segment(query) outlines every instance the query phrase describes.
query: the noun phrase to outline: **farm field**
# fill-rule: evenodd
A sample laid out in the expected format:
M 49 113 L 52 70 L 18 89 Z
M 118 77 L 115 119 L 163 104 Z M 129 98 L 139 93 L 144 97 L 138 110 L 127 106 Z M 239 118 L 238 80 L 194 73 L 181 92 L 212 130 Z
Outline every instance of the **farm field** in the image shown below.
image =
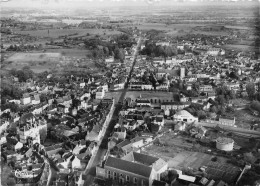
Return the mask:
M 59 49 L 46 49 L 45 52 L 20 53 L 15 53 L 7 57 L 2 66 L 2 68 L 9 70 L 13 68 L 17 69 L 21 69 L 25 66 L 30 66 L 33 71 L 37 73 L 45 71 L 49 71 L 54 68 L 56 67 L 56 65 L 66 57 L 73 58 L 71 59 L 76 60 L 82 58 L 86 58 L 86 56 L 89 52 L 89 50 L 79 49 L 61 49 L 57 48 Z
M 59 53 L 63 56 L 70 57 L 83 58 L 87 57 L 86 56 L 89 52 L 89 50 L 77 49 L 72 48 L 72 49 L 61 48 L 59 49 L 46 49 L 46 52 L 49 53 Z
M 40 53 L 36 52 L 38 53 L 16 53 L 11 56 L 7 59 L 6 60 L 8 63 L 9 61 L 16 62 L 26 62 L 35 61 L 39 62 L 44 61 L 56 61 L 62 58 L 60 53 Z
M 193 31 L 190 33 L 195 34 L 201 34 L 211 36 L 227 36 L 230 34 L 226 31 Z
M 233 50 L 246 51 L 250 51 L 254 50 L 254 47 L 252 46 L 246 45 L 232 44 L 226 44 L 228 45 L 223 45 L 222 48 L 225 49 Z
M 54 68 L 55 68 L 57 64 L 62 58 L 61 54 L 59 53 L 15 53 L 5 60 L 4 64 L 3 65 L 4 69 L 5 69 L 9 70 L 13 68 L 17 69 L 21 69 L 25 66 L 30 66 L 30 67 L 33 71 L 37 73 L 45 71 L 49 71 Z
M 113 31 L 106 29 L 88 29 L 79 28 L 75 29 L 49 29 L 49 33 L 48 34 L 48 29 L 42 30 L 21 31 L 19 30 L 14 31 L 14 33 L 20 34 L 33 36 L 36 37 L 41 37 L 58 38 L 59 36 L 63 36 L 73 34 L 78 34 L 74 36 L 84 36 L 88 34 L 88 33 L 91 35 L 104 35 L 104 32 L 107 36 L 108 35 L 120 34 L 122 32 L 117 31 Z
M 190 29 L 197 26 L 205 26 L 202 24 L 172 24 L 168 25 L 161 23 L 143 23 L 139 25 L 136 25 L 137 28 L 143 30 L 150 30 L 152 29 L 165 31 L 169 32 L 176 31 L 183 29 L 185 29 L 187 32 L 187 29 Z M 131 25 L 123 25 L 120 27 L 128 27 Z
M 246 26 L 242 25 L 244 26 L 240 25 L 225 25 L 226 28 L 236 29 L 247 30 L 251 30 L 252 28 L 252 26 Z

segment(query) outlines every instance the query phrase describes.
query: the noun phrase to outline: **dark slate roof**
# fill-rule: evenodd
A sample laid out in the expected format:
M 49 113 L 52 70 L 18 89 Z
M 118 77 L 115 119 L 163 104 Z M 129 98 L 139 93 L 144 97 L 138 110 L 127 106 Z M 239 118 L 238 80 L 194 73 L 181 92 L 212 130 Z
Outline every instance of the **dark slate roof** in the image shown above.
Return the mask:
M 119 148 L 123 147 L 131 143 L 130 140 L 127 139 L 123 141 L 118 144 L 117 145 L 118 149 Z
M 148 165 L 149 166 L 156 162 L 159 158 L 147 155 L 140 153 L 133 152 L 134 160 L 137 162 Z
M 107 160 L 106 159 L 105 167 L 109 167 L 124 171 L 133 173 L 139 175 L 149 178 L 152 170 L 152 168 L 148 166 L 137 163 L 131 162 L 117 158 L 116 158 L 109 156 Z
M 135 101 L 137 102 L 135 103 L 150 103 L 150 101 L 149 100 L 140 99 Z
M 165 186 L 168 184 L 166 182 L 155 180 L 153 180 L 152 186 Z

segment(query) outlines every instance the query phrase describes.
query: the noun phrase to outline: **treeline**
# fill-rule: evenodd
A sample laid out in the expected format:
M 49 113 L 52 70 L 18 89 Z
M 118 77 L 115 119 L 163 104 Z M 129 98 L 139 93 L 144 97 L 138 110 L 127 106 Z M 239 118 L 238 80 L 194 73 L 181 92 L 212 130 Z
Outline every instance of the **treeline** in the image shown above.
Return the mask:
M 146 55 L 152 57 L 169 57 L 174 56 L 178 54 L 178 51 L 176 47 L 172 46 L 162 46 L 160 45 L 156 46 L 156 44 L 152 42 L 150 42 L 146 44 L 145 48 L 142 49 L 140 53 L 143 55 Z
M 21 69 L 22 70 L 11 69 L 9 73 L 11 74 L 9 75 L 11 75 L 18 78 L 19 82 L 25 82 L 29 79 L 30 79 L 34 77 L 34 73 L 30 68 L 29 66 L 26 66 Z
M 5 81 L 4 80 L 1 84 L 1 109 L 3 110 L 9 108 L 13 111 L 17 111 L 18 107 L 16 104 L 12 103 L 8 103 L 8 100 L 16 99 L 20 99 L 22 96 L 24 92 L 20 88 L 9 82 Z M 9 72 L 9 74 L 13 76 L 18 78 L 19 82 L 25 82 L 29 79 L 34 78 L 35 75 L 33 71 L 27 66 L 24 67 L 24 68 L 20 70 L 12 69 Z
M 20 89 L 12 84 L 6 82 L 2 82 L 1 85 L 1 104 L 5 104 L 6 102 L 6 100 L 16 99 L 20 99 L 23 93 Z
M 90 52 L 87 56 L 87 57 L 97 59 L 102 59 L 109 56 L 115 56 L 113 57 L 117 60 L 120 60 L 122 63 L 125 58 L 125 53 L 124 48 L 130 48 L 135 43 L 128 34 L 122 34 L 120 35 L 115 37 L 108 42 L 107 41 L 103 41 L 98 37 L 90 39 L 84 41 L 85 47 L 90 50 Z
M 5 50 L 10 51 L 18 51 L 16 52 L 22 51 L 33 50 L 37 49 L 40 50 L 44 47 L 43 46 L 42 44 L 36 45 L 32 45 L 26 44 L 28 45 L 11 45 Z

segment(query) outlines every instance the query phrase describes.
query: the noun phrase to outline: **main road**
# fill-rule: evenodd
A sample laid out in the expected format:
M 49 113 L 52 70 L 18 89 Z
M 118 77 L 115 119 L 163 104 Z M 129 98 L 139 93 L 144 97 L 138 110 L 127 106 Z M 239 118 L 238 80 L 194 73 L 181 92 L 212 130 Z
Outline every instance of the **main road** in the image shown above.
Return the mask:
M 88 164 L 84 172 L 84 174 L 88 176 L 87 177 L 85 181 L 85 186 L 91 185 L 94 179 L 96 172 L 96 167 L 103 159 L 106 152 L 106 148 L 103 148 L 107 146 L 108 138 L 110 135 L 116 123 L 119 112 L 121 108 L 121 104 L 115 104 L 115 109 L 112 115 L 111 120 L 108 125 L 109 126 L 106 126 L 104 134 L 101 138 L 100 142 L 97 146 L 95 151 Z M 131 69 L 127 78 L 127 83 L 126 81 L 125 87 L 122 91 L 120 97 L 118 101 L 119 103 L 121 102 L 122 103 L 125 97 L 130 79 L 137 59 L 138 54 L 142 39 L 143 38 L 139 37 L 133 56 L 133 60 Z

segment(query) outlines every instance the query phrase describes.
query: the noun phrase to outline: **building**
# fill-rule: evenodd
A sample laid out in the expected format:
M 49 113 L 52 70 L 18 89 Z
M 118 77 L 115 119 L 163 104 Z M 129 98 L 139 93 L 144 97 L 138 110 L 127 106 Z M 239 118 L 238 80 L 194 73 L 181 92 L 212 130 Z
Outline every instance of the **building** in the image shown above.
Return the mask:
M 120 139 L 124 140 L 126 137 L 126 129 L 123 127 L 119 127 L 119 125 L 118 125 L 114 127 L 116 128 L 115 129 L 114 134 L 117 134 L 117 138 Z
M 105 61 L 106 64 L 111 63 L 115 62 L 114 61 L 114 57 L 108 57 L 110 58 L 106 58 Z
M 224 125 L 230 126 L 234 126 L 235 124 L 235 117 L 233 118 L 224 117 L 220 117 L 219 120 L 219 124 Z
M 208 55 L 217 56 L 220 52 L 221 51 L 220 48 L 212 48 L 208 50 L 207 53 Z
M 185 110 L 180 110 L 182 111 L 178 111 L 175 115 L 174 113 L 173 119 L 176 121 L 183 121 L 189 123 L 198 122 L 198 118 L 196 117 L 195 117 L 189 113 L 189 112 Z
M 146 106 L 151 106 L 150 100 L 148 99 L 144 99 L 140 98 L 142 99 L 137 99 L 136 101 L 136 105 L 139 106 L 148 105 Z
M 34 105 L 40 104 L 40 98 L 39 94 L 34 94 L 36 95 L 31 96 L 31 103 Z
M 238 83 L 226 83 L 225 86 L 230 90 L 234 90 L 235 92 L 239 90 L 240 90 L 240 84 Z
M 184 108 L 189 106 L 191 104 L 188 102 L 163 102 L 161 105 L 161 109 L 165 110 L 163 111 L 170 110 L 180 110 L 184 109 Z
M 135 152 L 131 152 L 126 155 L 120 159 L 109 156 L 106 161 L 103 167 L 96 167 L 96 175 L 103 178 L 108 179 L 118 180 L 120 184 L 129 183 L 130 185 L 134 185 L 151 186 L 154 180 L 160 180 L 160 174 L 167 170 L 168 166 L 167 162 L 159 158 Z
M 103 99 L 105 95 L 105 92 L 103 88 L 99 88 L 96 93 L 96 99 Z
M 174 127 L 174 130 L 177 131 L 185 131 L 186 127 L 186 123 L 184 122 L 177 122 Z
M 164 120 L 164 116 L 162 115 L 157 115 L 152 117 L 152 122 L 155 124 L 162 126 L 164 126 L 165 122 Z
M 0 132 L 1 133 L 7 129 L 10 123 L 9 122 L 9 121 L 2 119 L 1 118 Z
M 170 46 L 170 42 L 162 41 L 161 42 L 157 42 L 156 45 L 157 46 Z
M 210 85 L 200 85 L 199 87 L 199 91 L 202 92 L 213 92 L 213 87 Z
M 180 69 L 180 77 L 182 80 L 185 76 L 185 69 L 186 68 L 182 67 Z
M 218 139 L 217 137 L 216 144 L 216 148 L 220 150 L 227 151 L 232 151 L 234 146 L 234 140 L 230 138 L 220 137 Z
M 125 86 L 125 82 L 123 81 L 120 83 L 112 84 L 110 87 L 111 90 L 120 90 L 124 89 Z
M 29 114 L 24 114 L 20 119 L 20 128 L 19 126 L 17 132 L 20 138 L 20 142 L 25 143 L 26 143 L 28 138 L 31 139 L 33 143 L 37 143 L 36 142 L 40 143 L 40 139 L 41 133 L 43 134 L 44 132 L 47 136 L 47 122 L 44 120 L 35 120 L 35 118 L 32 113 L 27 113 Z
M 22 105 L 26 105 L 30 103 L 31 103 L 31 98 L 29 94 L 27 93 L 23 94 L 23 97 L 21 99 L 21 103 Z

